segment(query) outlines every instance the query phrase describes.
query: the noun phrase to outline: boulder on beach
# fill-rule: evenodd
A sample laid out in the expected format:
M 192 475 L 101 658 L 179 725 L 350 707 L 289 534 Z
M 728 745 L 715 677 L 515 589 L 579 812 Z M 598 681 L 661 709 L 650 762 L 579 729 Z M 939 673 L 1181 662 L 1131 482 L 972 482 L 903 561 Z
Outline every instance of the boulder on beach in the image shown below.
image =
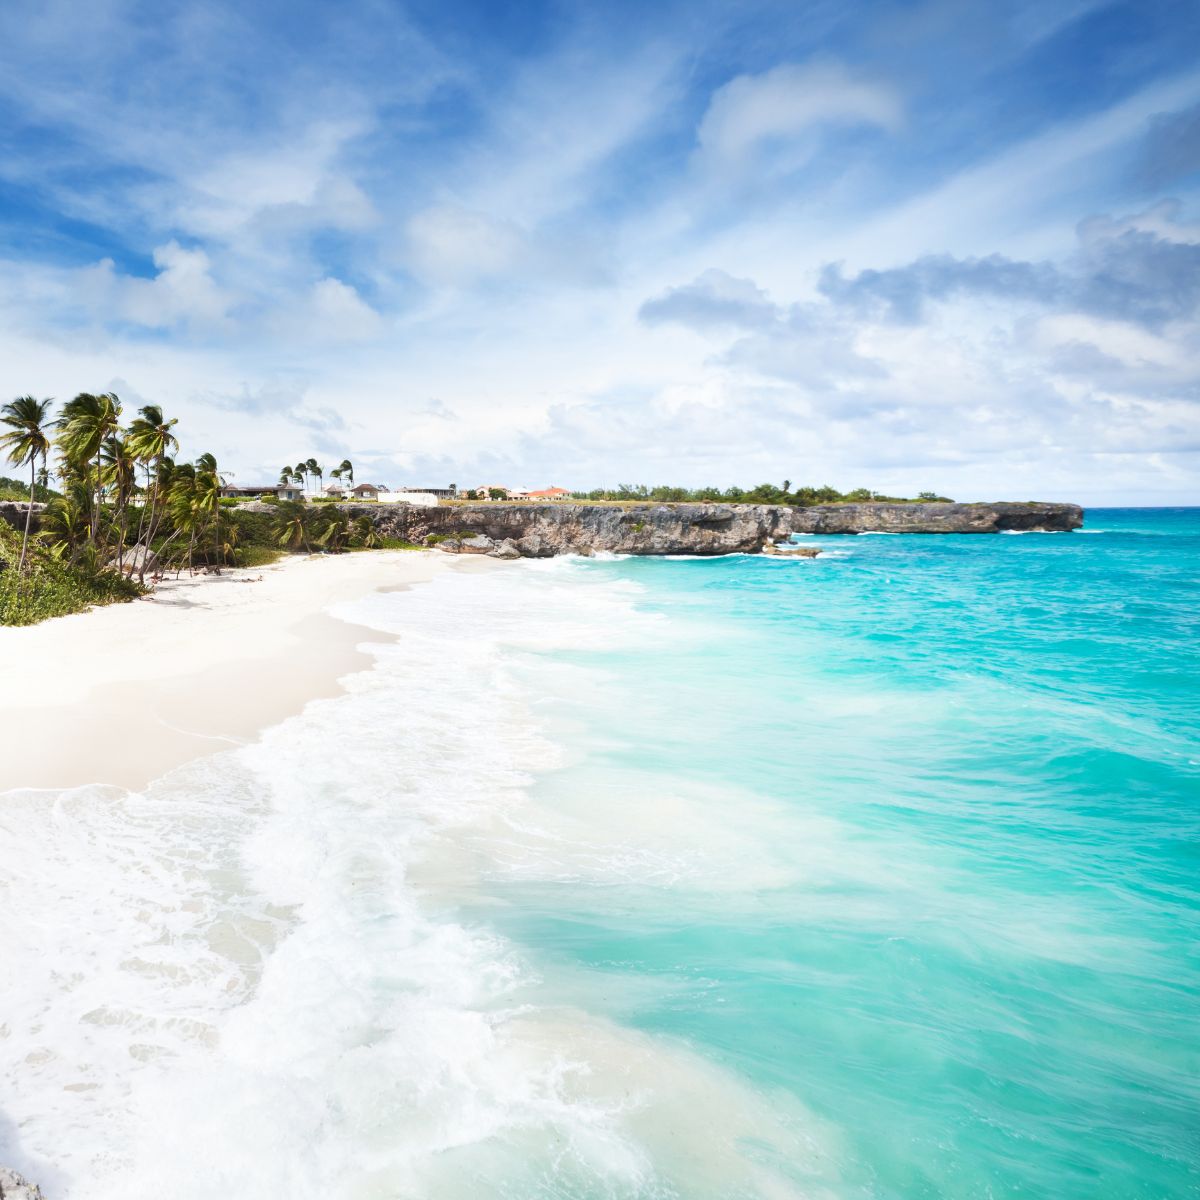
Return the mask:
M 136 546 L 131 548 L 127 548 L 119 562 L 115 557 L 108 564 L 111 568 L 116 569 L 129 576 L 134 576 L 144 572 L 148 574 L 154 574 L 159 568 L 159 557 L 153 550 L 142 546 Z

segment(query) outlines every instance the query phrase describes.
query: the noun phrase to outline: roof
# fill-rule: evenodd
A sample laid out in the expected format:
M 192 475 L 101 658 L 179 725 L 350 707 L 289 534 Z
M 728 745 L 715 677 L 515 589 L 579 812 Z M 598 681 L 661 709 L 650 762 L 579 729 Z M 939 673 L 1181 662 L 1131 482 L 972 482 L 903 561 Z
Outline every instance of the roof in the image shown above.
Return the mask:
M 570 490 L 559 487 L 553 487 L 546 489 L 531 491 L 527 493 L 528 496 L 541 498 L 542 497 L 567 496 L 571 494 Z

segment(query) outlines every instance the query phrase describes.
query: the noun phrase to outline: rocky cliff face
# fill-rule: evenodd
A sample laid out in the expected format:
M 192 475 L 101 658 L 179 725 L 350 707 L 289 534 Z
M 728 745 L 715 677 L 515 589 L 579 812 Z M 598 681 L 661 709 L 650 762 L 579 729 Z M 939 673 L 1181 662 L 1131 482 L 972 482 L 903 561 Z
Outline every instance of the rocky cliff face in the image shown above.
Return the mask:
M 452 538 L 446 548 L 509 557 L 547 557 L 567 553 L 590 554 L 601 552 L 641 555 L 711 555 L 761 551 L 767 543 L 796 534 L 851 534 L 872 531 L 919 533 L 994 533 L 1006 530 L 1070 530 L 1081 526 L 1084 512 L 1075 505 L 1003 503 L 985 505 L 876 503 L 821 506 L 805 509 L 760 505 L 692 504 L 653 504 L 626 506 L 571 504 L 516 504 L 496 503 L 423 508 L 404 506 L 346 505 L 354 515 L 368 514 L 382 533 L 420 543 L 433 538 Z
M 791 530 L 803 534 L 854 534 L 873 531 L 908 533 L 993 533 L 1005 531 L 1071 531 L 1083 524 L 1083 509 L 1076 505 L 1026 502 L 1000 502 L 984 504 L 930 503 L 906 504 L 872 503 L 830 505 L 791 510 Z
M 32 1183 L 11 1169 L 0 1167 L 0 1200 L 44 1200 L 43 1193 L 40 1187 Z
M 19 531 L 23 530 L 25 525 L 28 502 L 16 501 L 0 501 L 0 519 Z M 40 503 L 33 503 L 34 514 L 31 525 L 31 530 L 36 530 L 39 525 L 39 516 L 46 505 Z

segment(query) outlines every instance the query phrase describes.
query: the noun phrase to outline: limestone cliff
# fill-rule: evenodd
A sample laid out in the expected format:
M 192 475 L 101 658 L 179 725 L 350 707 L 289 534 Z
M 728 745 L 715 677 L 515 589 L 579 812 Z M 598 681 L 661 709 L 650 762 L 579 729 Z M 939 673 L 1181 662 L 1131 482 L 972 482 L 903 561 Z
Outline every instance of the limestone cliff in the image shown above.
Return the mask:
M 829 505 L 803 509 L 763 505 L 699 504 L 648 504 L 627 506 L 565 503 L 533 504 L 485 503 L 421 508 L 405 506 L 346 505 L 354 515 L 368 514 L 382 533 L 420 543 L 436 538 L 452 538 L 447 548 L 512 557 L 547 557 L 567 553 L 590 554 L 601 552 L 641 555 L 711 555 L 761 551 L 766 544 L 793 534 L 853 534 L 871 531 L 919 533 L 993 533 L 1009 530 L 1069 531 L 1082 525 L 1083 511 L 1076 505 L 1003 502 L 977 505 L 945 503 L 897 504 L 876 503 Z

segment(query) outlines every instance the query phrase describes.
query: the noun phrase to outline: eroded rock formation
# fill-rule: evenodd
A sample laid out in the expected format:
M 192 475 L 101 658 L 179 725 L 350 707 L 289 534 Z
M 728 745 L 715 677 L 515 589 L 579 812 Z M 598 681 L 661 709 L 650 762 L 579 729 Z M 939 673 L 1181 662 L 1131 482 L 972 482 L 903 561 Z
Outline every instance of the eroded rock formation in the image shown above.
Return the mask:
M 43 1193 L 39 1186 L 33 1184 L 16 1172 L 0 1166 L 0 1200 L 44 1200 Z
M 383 534 L 419 543 L 438 543 L 451 552 L 483 553 L 501 557 L 549 557 L 561 554 L 617 553 L 639 555 L 713 555 L 762 551 L 767 544 L 784 540 L 792 534 L 854 534 L 872 531 L 916 533 L 993 533 L 1009 530 L 1069 531 L 1082 525 L 1083 511 L 1076 505 L 1002 502 L 974 505 L 943 503 L 827 505 L 801 509 L 763 505 L 699 504 L 649 504 L 628 506 L 566 503 L 536 504 L 485 503 L 434 507 L 343 505 L 352 515 L 368 515 Z

